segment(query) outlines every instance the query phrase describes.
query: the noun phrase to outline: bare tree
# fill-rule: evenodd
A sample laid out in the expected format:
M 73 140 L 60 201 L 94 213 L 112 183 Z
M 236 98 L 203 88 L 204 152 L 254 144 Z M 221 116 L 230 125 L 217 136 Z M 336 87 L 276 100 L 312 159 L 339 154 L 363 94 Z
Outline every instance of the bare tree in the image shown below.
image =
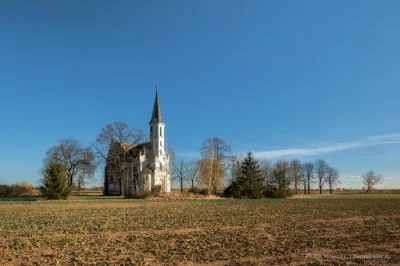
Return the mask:
M 79 196 L 80 194 L 81 189 L 89 180 L 91 181 L 95 180 L 94 175 L 94 173 L 97 167 L 93 159 L 90 164 L 89 164 L 84 168 L 77 174 L 76 182 L 78 193 Z
M 200 161 L 198 160 L 192 160 L 187 163 L 187 176 L 190 182 L 190 184 L 192 188 L 194 187 L 194 183 L 197 179 L 200 171 Z
M 95 155 L 90 147 L 84 147 L 82 143 L 78 139 L 74 138 L 65 138 L 58 141 L 58 144 L 54 146 L 47 151 L 45 161 L 44 159 L 44 164 L 49 163 L 50 159 L 54 158 L 65 166 L 67 178 L 67 185 L 70 189 L 75 183 L 78 187 L 78 195 L 81 187 L 87 179 L 93 178 L 96 168 L 95 159 Z
M 231 146 L 221 139 L 215 137 L 209 139 L 202 143 L 201 148 L 201 154 L 203 158 L 201 162 L 200 178 L 202 182 L 207 188 L 209 194 L 216 193 L 217 189 L 221 186 L 221 181 L 225 175 L 226 171 L 229 166 L 228 162 L 229 156 L 228 156 L 231 152 Z
M 322 190 L 323 186 L 326 181 L 326 177 L 329 166 L 325 161 L 320 159 L 321 160 L 316 161 L 315 164 L 315 170 L 318 181 L 319 189 L 320 194 L 322 194 Z
M 307 182 L 307 189 L 309 195 L 310 193 L 310 189 L 311 183 L 314 178 L 314 174 L 313 176 L 314 170 L 314 163 L 310 162 L 304 164 L 303 168 L 305 179 L 306 184 Z
M 339 177 L 339 173 L 338 170 L 331 167 L 328 167 L 327 172 L 326 178 L 326 182 L 327 182 L 329 186 L 330 193 L 331 195 L 333 191 L 333 187 L 340 183 Z
M 300 185 L 302 174 L 302 165 L 300 161 L 296 159 L 294 159 L 290 162 L 289 167 L 289 173 L 288 173 L 293 183 L 295 191 L 295 194 L 298 194 L 298 189 Z
M 227 159 L 232 150 L 230 145 L 220 138 L 214 137 L 215 138 L 210 138 L 202 143 L 201 148 L 201 153 L 203 156 L 209 156 L 209 152 L 211 151 L 216 160 L 223 160 Z
M 164 142 L 166 143 L 165 148 L 166 157 L 168 158 L 169 165 L 169 169 L 172 174 L 174 171 L 175 164 L 176 160 L 176 155 L 174 147 L 171 146 L 167 140 Z
M 363 184 L 367 186 L 367 192 L 371 192 L 375 185 L 381 184 L 382 180 L 381 176 L 374 173 L 375 172 L 371 170 L 367 173 L 366 173 L 362 176 Z
M 285 197 L 289 194 L 290 190 L 290 186 L 293 180 L 289 177 L 288 173 L 289 169 L 289 162 L 285 160 L 280 160 L 275 163 L 271 176 L 271 181 L 270 186 L 274 187 L 277 191 L 277 196 L 280 197 Z
M 180 160 L 174 168 L 174 175 L 175 179 L 179 181 L 180 185 L 181 193 L 185 192 L 184 191 L 184 183 L 187 177 L 187 164 L 182 160 Z
M 302 170 L 300 176 L 301 174 L 301 181 L 300 181 L 303 185 L 304 194 L 307 194 L 307 177 L 306 173 L 304 169 L 304 165 L 302 165 Z
M 264 180 L 264 184 L 267 185 L 269 185 L 271 181 L 271 176 L 273 171 L 273 167 L 271 163 L 271 161 L 264 159 L 259 162 L 261 170 L 261 174 Z
M 109 123 L 105 128 L 102 128 L 96 140 L 94 148 L 101 163 L 105 163 L 108 172 L 112 174 L 118 180 L 120 191 L 120 195 L 124 197 L 124 184 L 123 179 L 128 169 L 135 160 L 129 155 L 129 151 L 136 145 L 142 142 L 146 137 L 145 131 L 130 126 L 124 122 L 118 122 Z

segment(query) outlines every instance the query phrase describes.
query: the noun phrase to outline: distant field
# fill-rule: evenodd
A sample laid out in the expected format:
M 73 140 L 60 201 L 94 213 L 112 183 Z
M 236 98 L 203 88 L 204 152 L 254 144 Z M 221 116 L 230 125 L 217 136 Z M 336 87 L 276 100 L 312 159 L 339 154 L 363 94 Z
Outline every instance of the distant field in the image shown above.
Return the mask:
M 105 265 L 109 264 L 192 265 L 200 264 L 223 265 L 262 265 L 295 263 L 322 264 L 364 263 L 368 265 L 387 264 L 400 264 L 400 194 L 348 195 L 320 195 L 300 196 L 291 199 L 279 200 L 194 200 L 171 201 L 127 200 L 116 197 L 110 198 L 97 196 L 75 197 L 82 200 L 25 202 L 9 201 L 0 202 L 0 265 L 87 264 Z

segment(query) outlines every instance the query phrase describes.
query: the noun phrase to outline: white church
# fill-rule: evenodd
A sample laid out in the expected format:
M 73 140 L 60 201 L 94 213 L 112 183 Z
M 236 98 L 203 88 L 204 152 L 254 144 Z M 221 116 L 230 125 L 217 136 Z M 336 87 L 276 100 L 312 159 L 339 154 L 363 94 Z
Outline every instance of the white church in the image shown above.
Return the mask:
M 165 125 L 162 116 L 158 94 L 158 89 L 156 89 L 156 95 L 150 124 L 150 142 L 134 145 L 128 150 L 130 161 L 127 166 L 127 170 L 124 179 L 122 180 L 123 184 L 124 194 L 128 196 L 134 196 L 141 193 L 153 191 L 164 192 L 171 192 L 171 175 L 169 167 L 169 156 L 165 151 Z M 120 195 L 120 189 L 119 182 L 114 176 L 108 164 L 106 164 L 104 178 L 104 195 Z

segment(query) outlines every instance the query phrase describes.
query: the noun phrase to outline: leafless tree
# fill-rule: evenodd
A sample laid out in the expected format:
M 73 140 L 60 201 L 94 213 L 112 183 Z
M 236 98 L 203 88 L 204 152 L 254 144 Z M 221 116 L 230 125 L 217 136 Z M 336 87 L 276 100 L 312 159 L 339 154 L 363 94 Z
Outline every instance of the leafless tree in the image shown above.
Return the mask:
M 82 143 L 78 139 L 74 138 L 66 138 L 58 141 L 58 144 L 54 146 L 47 151 L 46 156 L 44 163 L 47 164 L 50 160 L 52 158 L 57 160 L 65 166 L 66 170 L 67 179 L 67 183 L 68 187 L 72 187 L 75 183 L 78 187 L 78 195 L 81 187 L 84 183 L 86 179 L 93 179 L 95 170 L 96 170 L 95 155 L 90 147 L 84 147 Z
M 174 171 L 174 170 L 176 159 L 176 155 L 174 147 L 171 146 L 167 140 L 165 140 L 166 146 L 165 144 L 165 149 L 166 157 L 168 158 L 169 166 L 169 170 L 172 174 Z
M 94 161 L 94 159 L 91 164 L 87 165 L 82 171 L 78 173 L 76 180 L 77 189 L 78 191 L 78 195 L 80 195 L 81 188 L 89 181 L 93 181 L 95 179 L 94 177 L 94 173 L 97 167 Z
M 279 195 L 279 197 L 285 197 L 288 195 L 290 188 L 291 183 L 292 185 L 292 180 L 288 174 L 289 168 L 289 162 L 285 160 L 280 160 L 275 163 L 271 176 L 271 181 L 270 186 L 274 187 Z
M 304 181 L 307 186 L 307 189 L 309 195 L 310 193 L 310 189 L 311 183 L 314 178 L 314 163 L 310 162 L 303 164 L 304 177 Z
M 326 178 L 326 182 L 327 182 L 329 186 L 330 193 L 331 195 L 333 191 L 333 187 L 339 183 L 340 183 L 339 177 L 339 173 L 338 170 L 331 167 L 328 167 L 327 172 Z
M 102 128 L 96 140 L 94 147 L 97 155 L 100 160 L 100 163 L 105 163 L 108 172 L 115 176 L 119 183 L 120 195 L 124 197 L 124 184 L 123 179 L 128 169 L 135 160 L 129 155 L 129 151 L 136 145 L 142 142 L 146 137 L 145 131 L 130 126 L 124 122 L 117 121 L 109 124 L 104 128 Z
M 187 164 L 182 160 L 180 160 L 176 165 L 174 168 L 174 179 L 176 179 L 180 184 L 181 193 L 185 192 L 184 191 L 184 183 L 187 178 Z
M 375 172 L 371 170 L 367 173 L 366 173 L 362 176 L 363 184 L 367 186 L 367 192 L 371 192 L 375 185 L 381 184 L 382 180 L 381 176 L 374 173 Z
M 194 187 L 194 183 L 197 179 L 200 171 L 200 161 L 198 160 L 192 160 L 187 163 L 187 175 L 190 182 L 190 184 L 192 188 Z
M 326 177 L 329 166 L 325 161 L 320 159 L 315 162 L 315 168 L 316 176 L 318 180 L 319 190 L 320 194 L 322 194 L 322 192 L 323 186 L 326 181 Z
M 209 195 L 213 192 L 216 193 L 218 187 L 221 186 L 221 182 L 229 165 L 229 156 L 231 152 L 231 146 L 221 139 L 214 137 L 215 138 L 210 138 L 202 143 L 201 148 L 201 154 L 203 158 L 201 165 L 201 180 L 206 185 Z
M 203 157 L 205 156 L 209 156 L 210 150 L 216 160 L 223 160 L 227 159 L 232 150 L 230 145 L 220 138 L 214 137 L 215 138 L 210 138 L 202 143 L 201 148 L 201 153 Z
M 259 162 L 261 170 L 261 174 L 264 180 L 264 184 L 267 185 L 269 185 L 271 181 L 271 176 L 273 171 L 273 167 L 270 160 L 264 159 Z
M 298 188 L 299 188 L 302 176 L 302 165 L 300 161 L 296 159 L 294 159 L 290 162 L 289 167 L 289 175 L 293 183 L 295 191 L 295 194 L 298 194 Z

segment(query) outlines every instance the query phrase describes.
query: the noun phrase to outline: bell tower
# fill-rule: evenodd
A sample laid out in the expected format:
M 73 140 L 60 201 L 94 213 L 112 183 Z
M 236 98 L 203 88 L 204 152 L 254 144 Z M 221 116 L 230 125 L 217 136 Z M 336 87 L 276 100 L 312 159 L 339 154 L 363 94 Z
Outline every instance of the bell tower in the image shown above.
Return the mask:
M 150 141 L 152 145 L 153 152 L 153 156 L 157 156 L 158 158 L 163 157 L 165 156 L 165 152 L 164 145 L 165 145 L 164 138 L 165 140 L 164 131 L 165 125 L 163 121 L 162 116 L 158 94 L 158 86 L 156 86 L 156 94 L 155 99 L 152 116 L 150 123 L 149 122 L 150 128 Z

